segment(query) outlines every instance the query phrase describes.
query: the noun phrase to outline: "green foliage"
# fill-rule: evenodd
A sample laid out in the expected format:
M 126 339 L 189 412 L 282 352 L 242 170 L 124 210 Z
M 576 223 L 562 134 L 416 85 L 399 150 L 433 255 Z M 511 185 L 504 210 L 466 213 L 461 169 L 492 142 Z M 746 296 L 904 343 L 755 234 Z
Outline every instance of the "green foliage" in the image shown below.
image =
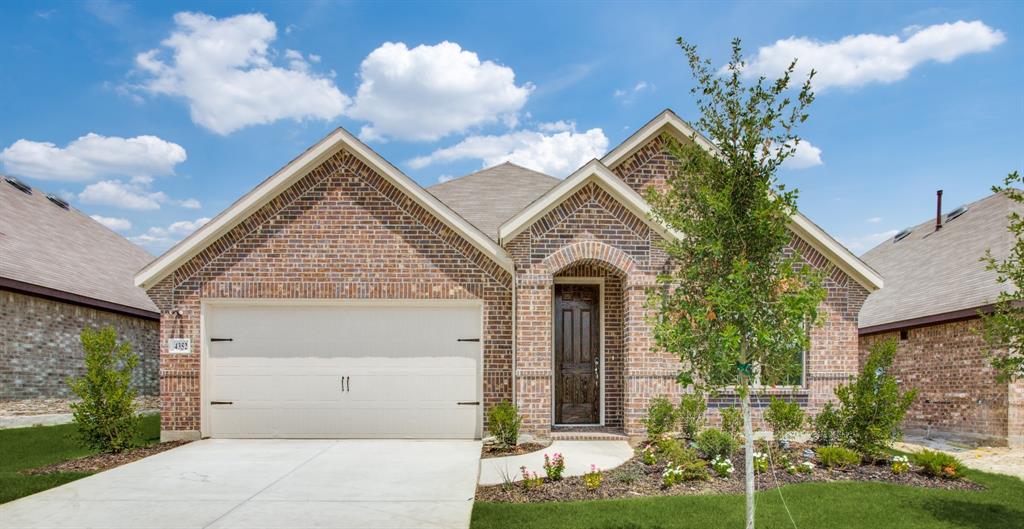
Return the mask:
M 666 467 L 663 473 L 663 485 L 669 487 L 676 483 L 695 480 L 706 480 L 710 478 L 706 462 L 699 457 L 696 451 L 683 445 L 680 441 L 672 439 L 662 439 L 658 444 L 659 455 L 666 463 Z
M 796 401 L 786 401 L 773 396 L 764 417 L 772 428 L 773 435 L 775 440 L 780 443 L 791 433 L 798 431 L 802 428 L 805 417 L 804 411 Z
M 488 413 L 488 426 L 492 434 L 496 437 L 497 442 L 505 446 L 515 446 L 518 442 L 519 432 L 522 421 L 521 417 L 516 406 L 507 401 L 504 401 L 492 407 Z
M 522 487 L 527 490 L 536 488 L 544 484 L 544 478 L 540 476 L 535 472 L 528 471 L 526 466 L 520 466 L 521 478 L 521 483 Z
M 663 396 L 659 396 L 652 399 L 648 408 L 647 415 L 642 421 L 646 428 L 648 438 L 652 440 L 656 440 L 673 429 L 677 421 L 676 409 L 668 398 Z
M 741 410 L 735 407 L 727 407 L 721 409 L 722 430 L 735 437 L 739 437 L 742 431 L 743 425 L 743 420 Z
M 544 454 L 544 462 L 543 467 L 549 481 L 558 481 L 562 479 L 565 468 L 565 461 L 563 455 L 559 453 L 556 453 L 551 456 Z
M 921 467 L 921 472 L 927 475 L 952 479 L 959 479 L 964 475 L 965 468 L 960 460 L 954 456 L 941 452 L 924 449 L 916 453 L 910 455 L 911 461 L 916 465 Z
M 766 473 L 769 469 L 769 459 L 766 453 L 757 452 L 753 454 L 753 466 L 755 473 L 759 474 Z
M 583 475 L 583 479 L 585 486 L 588 490 L 595 490 L 599 488 L 603 481 L 603 473 L 593 463 L 591 466 L 591 470 Z
M 71 405 L 79 438 L 85 447 L 105 452 L 119 452 L 132 446 L 141 426 L 134 403 L 136 392 L 131 385 L 131 373 L 138 363 L 138 357 L 131 350 L 131 344 L 127 342 L 117 343 L 117 334 L 111 326 L 99 330 L 83 329 L 80 337 L 83 348 L 86 371 L 83 377 L 68 380 L 69 389 L 82 401 Z
M 677 414 L 680 425 L 680 431 L 686 439 L 695 439 L 698 433 L 705 424 L 705 414 L 707 407 L 705 396 L 702 392 L 684 394 L 679 405 Z
M 847 448 L 839 446 L 824 446 L 816 449 L 816 455 L 821 464 L 829 468 L 844 468 L 850 466 L 858 465 L 861 461 L 861 456 L 856 452 Z
M 987 270 L 996 272 L 998 282 L 1006 286 L 997 299 L 994 310 L 990 313 L 980 312 L 983 325 L 982 334 L 987 344 L 991 362 L 997 371 L 997 380 L 1003 382 L 1024 377 L 1024 216 L 1014 210 L 1008 216 L 1008 229 L 1014 238 L 1014 243 L 1005 259 L 998 260 L 989 249 L 982 258 Z M 1024 182 L 1019 172 L 1015 171 L 1005 178 L 1002 186 L 993 186 L 993 192 L 1003 194 L 1019 205 L 1024 204 L 1024 192 L 1019 188 Z
M 894 376 L 889 373 L 897 348 L 895 339 L 876 343 L 870 349 L 868 358 L 859 375 L 850 384 L 837 387 L 835 393 L 840 402 L 840 437 L 844 444 L 867 457 L 879 457 L 892 443 L 903 436 L 899 425 L 916 397 L 917 390 L 901 392 Z
M 717 457 L 726 458 L 731 458 L 738 450 L 739 444 L 735 436 L 721 430 L 713 428 L 702 431 L 697 437 L 696 442 L 697 449 L 703 454 L 705 458 L 712 459 Z
M 844 438 L 842 432 L 842 419 L 838 410 L 831 401 L 827 401 L 820 412 L 812 419 L 813 431 L 812 440 L 817 444 L 826 446 L 841 445 Z

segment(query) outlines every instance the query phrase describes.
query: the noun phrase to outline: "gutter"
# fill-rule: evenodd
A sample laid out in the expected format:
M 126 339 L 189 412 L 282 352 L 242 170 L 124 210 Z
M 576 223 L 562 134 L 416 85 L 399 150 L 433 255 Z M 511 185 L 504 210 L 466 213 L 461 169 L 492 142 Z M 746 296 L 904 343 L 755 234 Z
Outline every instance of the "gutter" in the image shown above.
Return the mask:
M 38 285 L 7 278 L 0 277 L 0 289 L 6 290 L 71 304 L 157 321 L 160 321 L 160 313 L 112 302 L 102 300 Z
M 995 309 L 995 303 L 980 306 L 904 320 L 863 327 L 858 329 L 858 335 L 863 336 L 904 329 L 927 326 L 979 318 L 982 313 L 992 313 Z

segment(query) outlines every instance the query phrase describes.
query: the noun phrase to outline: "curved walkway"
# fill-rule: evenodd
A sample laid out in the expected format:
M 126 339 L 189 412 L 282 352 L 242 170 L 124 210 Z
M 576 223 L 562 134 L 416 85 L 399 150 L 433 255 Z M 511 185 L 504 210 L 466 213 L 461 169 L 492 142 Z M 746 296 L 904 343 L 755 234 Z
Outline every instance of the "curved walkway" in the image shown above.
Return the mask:
M 481 459 L 479 483 L 483 485 L 495 485 L 502 484 L 506 476 L 515 480 L 521 480 L 521 467 L 526 466 L 528 471 L 535 472 L 540 476 L 544 476 L 543 463 L 545 454 L 561 453 L 565 459 L 566 467 L 563 476 L 568 477 L 582 475 L 590 471 L 592 463 L 602 470 L 608 470 L 622 464 L 633 456 L 634 452 L 626 441 L 594 440 L 596 441 L 556 441 L 544 449 L 526 454 L 514 456 Z

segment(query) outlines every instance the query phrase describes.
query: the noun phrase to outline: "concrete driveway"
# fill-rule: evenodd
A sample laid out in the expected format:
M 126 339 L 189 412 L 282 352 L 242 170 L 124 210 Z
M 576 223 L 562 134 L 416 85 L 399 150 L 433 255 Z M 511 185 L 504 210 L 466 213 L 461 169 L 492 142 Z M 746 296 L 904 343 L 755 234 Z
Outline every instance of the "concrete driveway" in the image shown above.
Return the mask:
M 332 440 L 203 440 L 0 506 L 0 528 L 196 529 L 201 528 L 292 529 L 321 528 L 468 528 L 478 473 L 480 441 Z

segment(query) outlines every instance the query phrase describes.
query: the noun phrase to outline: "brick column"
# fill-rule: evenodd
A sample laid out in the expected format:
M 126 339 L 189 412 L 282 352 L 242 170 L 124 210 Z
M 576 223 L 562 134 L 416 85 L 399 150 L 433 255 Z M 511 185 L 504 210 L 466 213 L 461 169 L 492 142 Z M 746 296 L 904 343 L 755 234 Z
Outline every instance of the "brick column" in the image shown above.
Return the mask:
M 523 432 L 542 437 L 549 437 L 552 421 L 551 411 L 552 401 L 552 315 L 551 311 L 553 282 L 549 276 L 520 280 L 517 285 L 516 315 L 517 319 L 516 403 L 523 417 Z

